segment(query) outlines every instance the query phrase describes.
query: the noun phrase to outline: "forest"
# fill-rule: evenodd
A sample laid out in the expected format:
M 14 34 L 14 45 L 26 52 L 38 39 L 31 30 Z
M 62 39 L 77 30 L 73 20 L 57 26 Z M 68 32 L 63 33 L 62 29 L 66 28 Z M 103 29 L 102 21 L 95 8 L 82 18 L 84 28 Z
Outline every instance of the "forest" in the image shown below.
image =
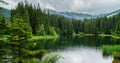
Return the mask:
M 15 9 L 11 9 L 10 12 L 10 17 L 8 17 L 4 16 L 4 10 L 2 11 L 3 13 L 0 13 L 0 37 L 2 37 L 6 36 L 10 43 L 11 44 L 15 46 L 16 45 L 20 47 L 18 48 L 22 48 L 21 43 L 22 45 L 24 44 L 33 37 L 36 36 L 66 36 L 83 35 L 87 35 L 91 34 L 96 36 L 103 35 L 111 36 L 120 37 L 120 12 L 119 14 L 112 17 L 101 17 L 89 19 L 80 20 L 67 18 L 63 16 L 54 15 L 50 14 L 49 10 L 48 9 L 46 13 L 44 10 L 42 10 L 39 4 L 36 6 L 31 4 L 27 2 L 26 3 L 20 2 L 19 2 Z M 23 54 L 26 52 L 24 52 L 25 50 L 27 51 L 29 56 L 31 57 L 35 56 L 40 55 L 40 59 L 41 58 L 43 54 L 47 52 L 48 51 L 41 49 L 40 51 L 37 47 L 32 49 L 30 46 L 30 50 L 26 50 L 27 49 L 29 49 L 29 47 L 25 46 L 24 45 L 25 49 L 20 49 L 16 49 L 18 50 L 18 54 L 23 53 Z M 104 46 L 103 48 L 109 48 L 108 46 Z M 37 51 L 32 52 L 33 50 L 34 49 Z M 22 56 L 24 57 L 28 55 L 26 55 Z M 33 45 L 32 43 L 31 45 Z
M 32 4 L 20 2 L 16 8 L 11 10 L 11 15 L 9 21 L 6 21 L 5 17 L 2 14 L 0 17 L 1 18 L 0 22 L 1 26 L 0 24 L 0 29 L 3 29 L 0 32 L 2 34 L 8 34 L 8 35 L 12 32 L 14 32 L 11 30 L 15 30 L 17 31 L 18 29 L 22 31 L 23 32 L 24 32 L 29 35 L 35 35 L 39 36 L 52 35 L 52 36 L 59 35 L 70 35 L 82 33 L 87 34 L 96 34 L 94 35 L 102 34 L 106 34 L 111 35 L 120 36 L 119 33 L 120 35 L 120 24 L 119 26 L 120 20 L 119 22 L 120 18 L 119 19 L 120 15 L 119 13 L 118 15 L 111 17 L 102 17 L 93 19 L 89 19 L 79 20 L 66 18 L 62 16 L 52 15 L 49 13 L 49 9 L 45 14 L 45 12 L 41 10 L 39 3 L 38 6 L 32 6 Z M 8 31 L 9 29 L 9 33 Z

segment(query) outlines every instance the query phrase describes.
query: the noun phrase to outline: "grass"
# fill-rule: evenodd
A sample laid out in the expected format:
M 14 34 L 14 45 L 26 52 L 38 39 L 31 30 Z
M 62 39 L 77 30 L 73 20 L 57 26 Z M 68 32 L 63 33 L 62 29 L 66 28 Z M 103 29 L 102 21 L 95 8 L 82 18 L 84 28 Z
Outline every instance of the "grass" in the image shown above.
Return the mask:
M 120 37 L 118 36 L 111 35 L 105 34 L 100 34 L 97 36 L 106 37 L 108 36 L 116 39 L 120 39 Z
M 112 35 L 112 38 L 119 39 L 120 39 L 120 37 L 118 36 L 116 36 Z
M 96 34 L 83 34 L 86 36 L 94 36 Z
M 120 39 L 120 37 L 118 36 L 112 35 L 101 33 L 102 34 L 98 34 L 97 36 L 104 37 L 111 37 L 115 39 Z M 77 34 L 74 33 L 73 36 L 78 36 L 82 37 L 87 36 L 95 36 L 95 34 L 85 34 L 81 32 Z
M 53 36 L 47 35 L 45 36 L 34 36 L 29 40 L 33 40 L 46 39 L 55 39 L 60 37 L 58 36 Z M 4 41 L 8 41 L 7 40 L 9 36 L 10 35 L 4 35 L 2 36 L 1 34 L 0 40 Z
M 102 36 L 103 37 L 107 36 L 111 36 L 113 35 L 104 34 L 100 34 L 97 36 Z
M 53 39 L 61 37 L 57 35 L 55 36 L 47 35 L 45 36 L 34 36 L 30 39 L 34 40 L 45 39 Z M 77 33 L 79 34 L 73 34 L 73 36 L 78 36 L 82 37 L 87 36 L 94 36 L 96 34 L 85 34 L 81 32 Z M 106 37 L 104 36 L 109 36 L 116 39 L 120 39 L 120 37 L 118 36 L 110 35 L 104 34 L 100 34 L 97 36 Z M 7 41 L 6 40 L 8 39 L 9 35 L 4 35 L 2 36 L 1 34 L 0 39 L 1 40 Z
M 87 36 L 94 36 L 96 34 L 86 34 L 82 32 L 77 33 L 79 34 L 75 34 L 74 32 L 73 36 L 78 36 L 82 37 Z
M 120 52 L 120 45 L 103 45 L 102 48 L 104 52 Z
M 115 57 L 113 58 L 120 58 L 120 45 L 103 45 L 102 47 L 103 53 L 110 54 L 111 54 Z
M 34 40 L 45 39 L 55 39 L 60 37 L 58 36 L 53 36 L 47 35 L 45 36 L 34 36 L 30 39 Z

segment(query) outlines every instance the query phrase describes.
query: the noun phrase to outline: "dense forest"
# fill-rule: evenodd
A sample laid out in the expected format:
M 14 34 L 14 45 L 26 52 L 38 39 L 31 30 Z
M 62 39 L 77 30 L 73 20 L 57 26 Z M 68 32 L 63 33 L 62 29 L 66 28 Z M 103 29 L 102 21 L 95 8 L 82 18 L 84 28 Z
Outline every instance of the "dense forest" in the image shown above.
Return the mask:
M 9 52 L 12 57 L 13 61 L 15 62 L 14 59 L 16 56 L 17 60 L 17 62 L 22 63 L 21 59 L 22 61 L 23 59 L 23 58 L 27 59 L 36 57 L 41 59 L 47 53 L 49 53 L 50 47 L 52 47 L 57 39 L 56 39 L 52 41 L 48 40 L 49 41 L 44 42 L 44 40 L 40 42 L 36 40 L 32 40 L 31 38 L 37 36 L 61 36 L 63 37 L 59 39 L 57 44 L 55 45 L 59 47 L 58 45 L 69 45 L 69 43 L 71 44 L 70 45 L 78 44 L 79 41 L 80 45 L 85 43 L 86 41 L 90 46 L 91 44 L 97 46 L 99 45 L 95 43 L 100 43 L 100 46 L 105 44 L 101 44 L 102 42 L 105 43 L 113 42 L 111 41 L 107 39 L 104 41 L 103 42 L 103 38 L 98 41 L 93 37 L 84 39 L 83 37 L 82 40 L 75 39 L 74 40 L 73 35 L 80 35 L 91 34 L 96 36 L 101 34 L 106 35 L 115 36 L 120 37 L 120 13 L 111 17 L 101 17 L 88 19 L 80 20 L 67 18 L 63 16 L 61 16 L 50 14 L 49 10 L 47 10 L 47 12 L 42 9 L 41 8 L 39 3 L 36 7 L 36 5 L 31 4 L 27 2 L 23 3 L 24 2 L 19 2 L 15 9 L 11 9 L 10 12 L 10 16 L 5 16 L 4 11 L 6 10 L 0 10 L 0 38 L 2 37 L 3 42 L 0 42 L 0 45 L 2 45 L 0 51 L 0 53 L 1 57 L 4 53 L 6 56 Z M 108 46 L 104 46 L 103 48 L 105 51 L 109 50 L 113 52 L 115 51 L 109 49 L 110 48 Z M 51 63 L 56 63 L 53 61 L 60 59 L 50 55 L 52 57 L 56 59 L 51 59 Z M 64 36 L 67 36 L 72 37 L 71 39 L 70 37 L 68 43 L 66 43 L 68 39 L 64 38 Z M 5 35 L 7 38 L 6 42 L 5 43 L 3 39 Z M 116 50 L 119 50 L 120 52 L 120 47 L 116 46 Z M 41 63 L 50 63 L 50 62 L 46 62 L 46 57 L 45 59 L 44 62 Z M 48 49 L 44 49 L 45 46 L 49 48 Z M 114 45 L 114 43 L 118 44 L 120 43 L 114 42 L 115 40 L 114 41 L 113 39 Z M 114 46 L 111 47 L 111 48 L 112 49 Z M 62 40 L 63 38 L 63 41 L 59 41 Z M 47 46 L 45 45 L 46 43 L 47 45 Z M 20 60 L 18 60 L 19 57 Z M 25 62 L 23 62 L 23 63 L 27 63 Z M 94 38 L 95 40 L 92 39 Z M 2 9 L 1 7 L 0 9 Z M 48 43 L 50 42 L 50 44 Z M 70 43 L 71 41 L 72 43 Z M 60 47 L 62 48 L 62 46 Z M 6 46 L 6 50 L 5 48 Z M 105 48 L 109 48 L 107 49 Z M 12 52 L 12 56 L 11 54 Z M 30 63 L 29 61 L 28 63 Z M 85 42 L 82 42 L 83 41 Z M 49 56 L 47 58 L 48 58 Z
M 105 34 L 110 34 L 118 36 L 120 36 L 119 33 L 120 35 L 120 24 L 119 26 L 120 20 L 119 22 L 120 18 L 119 19 L 120 15 L 119 13 L 118 15 L 111 17 L 108 18 L 106 17 L 97 18 L 93 19 L 89 19 L 79 20 L 66 18 L 62 16 L 52 15 L 49 13 L 49 9 L 48 12 L 43 12 L 45 11 L 41 10 L 39 3 L 38 6 L 33 6 L 33 5 L 26 2 L 26 3 L 21 2 L 19 3 L 18 4 L 16 8 L 11 10 L 11 15 L 9 21 L 5 19 L 5 18 L 1 13 L 0 18 L 1 18 L 0 21 L 0 30 L 1 28 L 0 33 L 3 34 L 8 34 L 8 35 L 12 33 L 10 32 L 18 33 L 20 33 L 15 31 L 22 30 L 20 31 L 25 32 L 25 37 L 26 35 L 26 34 L 30 36 L 33 35 L 41 36 L 48 35 L 53 35 L 51 36 L 60 35 L 70 35 L 82 33 L 89 34 L 94 34 L 96 35 L 104 33 Z

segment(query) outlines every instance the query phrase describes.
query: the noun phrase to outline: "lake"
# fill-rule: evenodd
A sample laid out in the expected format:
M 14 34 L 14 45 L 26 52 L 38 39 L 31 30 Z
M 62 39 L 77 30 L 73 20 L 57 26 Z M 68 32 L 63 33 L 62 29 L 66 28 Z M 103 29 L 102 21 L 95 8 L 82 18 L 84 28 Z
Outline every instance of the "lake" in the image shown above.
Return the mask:
M 111 45 L 120 44 L 120 41 L 112 38 L 110 37 L 103 37 L 105 38 L 101 37 L 92 36 L 89 36 L 85 37 L 62 37 L 58 39 L 54 40 L 49 40 L 44 42 L 44 40 L 43 40 L 39 42 L 43 42 L 46 47 L 43 48 L 45 49 L 52 50 L 53 52 L 55 51 L 56 53 L 56 51 L 64 57 L 57 62 L 59 63 L 112 63 L 114 59 L 112 58 L 114 57 L 110 56 L 104 55 L 101 49 L 101 46 L 104 45 Z
M 20 53 L 16 52 L 19 51 L 19 47 L 23 49 L 27 49 L 29 44 L 30 48 L 31 46 L 31 50 L 38 49 L 43 49 L 48 50 L 52 53 L 56 52 L 60 54 L 63 58 L 62 58 L 57 62 L 60 63 L 112 63 L 114 61 L 114 57 L 113 59 L 112 55 L 107 55 L 103 54 L 102 49 L 101 51 L 101 46 L 104 45 L 111 45 L 120 44 L 120 40 L 117 40 L 110 37 L 103 37 L 105 38 L 96 36 L 76 37 L 69 37 L 71 36 L 64 37 L 64 36 L 57 39 L 50 39 L 46 40 L 48 39 L 35 40 L 30 43 L 34 42 L 36 45 L 34 48 L 33 44 L 28 43 L 27 44 L 25 40 L 22 44 L 21 42 L 22 46 L 10 45 L 5 42 L 0 41 L 0 63 L 12 62 L 13 60 L 14 62 L 19 59 L 17 57 L 18 56 L 17 53 L 21 55 L 25 54 L 24 53 Z M 17 59 L 12 59 L 12 61 L 11 60 L 8 59 L 11 57 L 11 56 L 15 58 L 16 56 Z M 26 60 L 26 59 L 27 58 L 23 58 L 21 59 L 25 59 L 24 61 Z M 31 62 L 29 58 L 28 59 L 27 61 L 30 61 Z M 10 53 L 12 52 L 12 54 L 8 54 Z M 33 62 L 31 63 L 35 63 L 37 62 Z

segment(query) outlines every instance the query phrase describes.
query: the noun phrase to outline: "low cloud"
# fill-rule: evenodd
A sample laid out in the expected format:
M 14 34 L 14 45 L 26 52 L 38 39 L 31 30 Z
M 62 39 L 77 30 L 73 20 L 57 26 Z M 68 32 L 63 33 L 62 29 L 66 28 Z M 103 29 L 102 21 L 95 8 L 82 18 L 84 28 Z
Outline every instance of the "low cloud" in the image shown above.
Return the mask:
M 35 4 L 40 3 L 40 5 L 42 9 L 46 8 L 58 11 L 66 11 L 73 12 L 82 13 L 95 14 L 99 14 L 108 13 L 114 11 L 118 9 L 120 9 L 120 4 L 119 0 L 26 0 Z M 1 3 L 0 4 L 1 7 L 4 7 L 9 9 L 14 8 L 15 8 L 15 7 L 19 1 L 25 1 L 23 0 L 4 0 L 9 3 L 11 4 L 9 5 L 5 5 Z

